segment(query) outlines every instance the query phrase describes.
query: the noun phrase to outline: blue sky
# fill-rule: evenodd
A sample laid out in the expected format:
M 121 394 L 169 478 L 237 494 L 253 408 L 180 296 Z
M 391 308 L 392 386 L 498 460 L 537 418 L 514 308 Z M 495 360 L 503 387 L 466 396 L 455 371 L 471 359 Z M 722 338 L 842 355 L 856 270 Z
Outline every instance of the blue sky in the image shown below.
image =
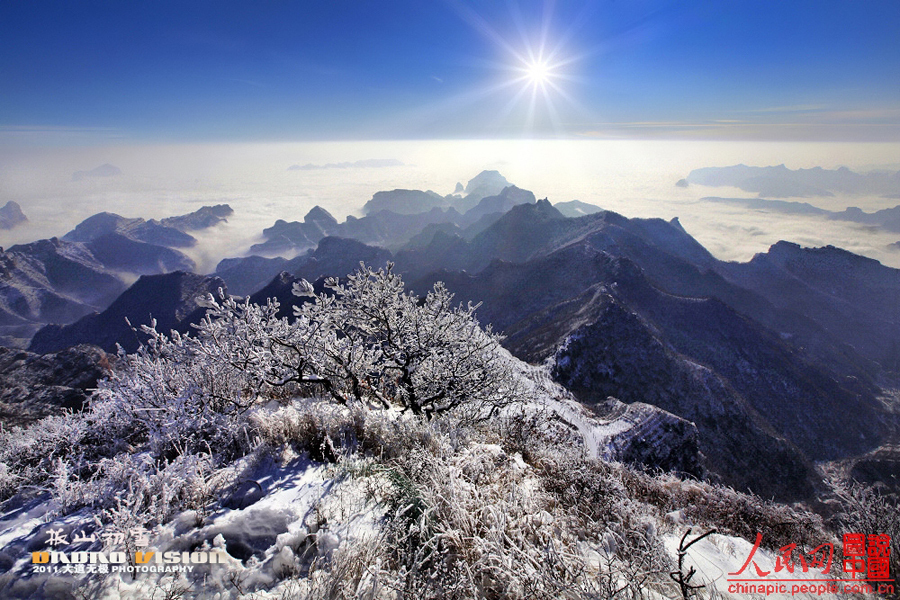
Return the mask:
M 0 6 L 0 138 L 31 142 L 40 140 L 229 141 L 557 137 L 600 137 L 900 141 L 900 1 L 599 0 L 591 2 L 484 2 L 411 0 L 290 2 L 283 0 L 130 1 L 92 2 L 5 0 Z M 543 79 L 533 71 L 543 47 Z

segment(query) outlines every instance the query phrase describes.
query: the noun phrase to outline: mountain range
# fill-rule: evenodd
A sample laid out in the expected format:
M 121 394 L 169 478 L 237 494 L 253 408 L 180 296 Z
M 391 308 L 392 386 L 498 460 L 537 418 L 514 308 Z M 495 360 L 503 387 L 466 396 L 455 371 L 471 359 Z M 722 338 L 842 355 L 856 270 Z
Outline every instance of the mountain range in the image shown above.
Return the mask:
M 340 223 L 320 207 L 313 208 L 301 222 L 278 221 L 267 233 L 269 249 L 280 248 L 294 258 L 255 256 L 224 259 L 210 277 L 183 272 L 145 276 L 113 301 L 114 289 L 101 298 L 87 298 L 101 311 L 87 316 L 59 311 L 59 324 L 46 326 L 31 339 L 31 352 L 56 352 L 76 344 L 93 344 L 112 352 L 117 343 L 132 351 L 140 341 L 133 329 L 156 318 L 161 329 L 185 331 L 204 314 L 195 297 L 222 288 L 260 303 L 273 296 L 282 303 L 282 314 L 290 317 L 291 283 L 303 277 L 321 290 L 324 276 L 344 277 L 362 262 L 377 268 L 390 262 L 420 296 L 442 280 L 458 301 L 480 303 L 477 316 L 505 336 L 504 345 L 517 357 L 547 367 L 552 377 L 599 414 L 628 414 L 636 431 L 655 432 L 625 454 L 646 464 L 699 473 L 732 486 L 783 500 L 809 499 L 825 486 L 816 463 L 878 456 L 879 473 L 890 471 L 878 449 L 898 440 L 897 406 L 892 399 L 900 367 L 900 271 L 837 248 L 807 248 L 781 241 L 744 264 L 719 261 L 685 231 L 678 220 L 632 219 L 582 203 L 564 203 L 563 210 L 489 172 L 470 181 L 461 193 L 442 198 L 428 193 L 375 195 L 367 216 Z M 171 221 L 147 222 L 100 214 L 70 234 L 80 241 L 45 241 L 75 264 L 109 275 L 89 244 L 114 234 L 137 244 L 176 239 Z M 670 417 L 634 407 L 654 406 Z M 397 201 L 412 214 L 394 212 Z
M 99 213 L 87 219 L 63 236 L 0 249 L 0 342 L 6 346 L 24 347 L 38 328 L 49 323 L 68 324 L 83 316 L 105 309 L 126 289 L 125 279 L 133 280 L 134 276 L 195 269 L 193 261 L 177 249 L 194 245 L 197 241 L 187 232 L 212 226 L 225 220 L 233 211 L 227 204 L 202 208 L 192 213 L 159 221 L 124 217 L 111 213 Z
M 803 202 L 757 198 L 736 198 L 704 197 L 700 201 L 738 205 L 757 210 L 812 216 L 817 216 L 833 220 L 852 222 L 864 225 L 878 227 L 891 232 L 900 233 L 900 205 L 868 213 L 857 207 L 849 207 L 842 211 L 831 211 L 817 207 L 809 203 Z
M 900 171 L 875 171 L 861 174 L 844 167 L 832 170 L 824 169 L 820 167 L 792 170 L 783 165 L 764 167 L 754 167 L 741 164 L 727 167 L 710 167 L 693 170 L 684 181 L 688 184 L 697 184 L 709 186 L 732 186 L 746 191 L 758 193 L 760 197 L 784 198 L 790 197 L 831 196 L 837 193 L 878 195 L 886 197 L 895 197 L 900 191 Z

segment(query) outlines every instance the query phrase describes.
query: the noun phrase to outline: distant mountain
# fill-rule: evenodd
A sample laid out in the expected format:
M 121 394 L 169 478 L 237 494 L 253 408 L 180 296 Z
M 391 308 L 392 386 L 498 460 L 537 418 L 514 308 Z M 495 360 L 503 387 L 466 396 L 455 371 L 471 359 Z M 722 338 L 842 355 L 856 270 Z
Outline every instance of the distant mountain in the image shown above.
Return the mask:
M 792 197 L 831 196 L 835 193 L 881 195 L 892 195 L 900 193 L 900 172 L 879 171 L 862 174 L 856 173 L 844 167 L 833 170 L 819 168 L 791 170 L 784 165 L 765 167 L 751 167 L 742 164 L 728 167 L 710 167 L 693 170 L 686 179 L 687 183 L 711 186 L 731 186 L 747 191 L 758 193 L 760 197 Z
M 338 228 L 338 222 L 329 212 L 319 206 L 315 206 L 307 213 L 302 223 L 296 221 L 288 222 L 281 219 L 277 220 L 273 226 L 262 231 L 266 241 L 252 246 L 250 252 L 268 255 L 293 254 L 314 247 L 324 237 L 333 233 Z
M 500 194 L 503 189 L 511 185 L 509 181 L 496 170 L 485 170 L 480 173 L 470 180 L 464 188 L 465 196 L 462 198 L 454 199 L 452 204 L 460 213 L 464 213 L 477 205 L 483 198 Z
M 535 204 L 536 198 L 532 191 L 523 190 L 514 185 L 510 185 L 503 188 L 498 194 L 484 197 L 473 207 L 464 213 L 465 217 L 463 224 L 469 225 L 477 221 L 484 216 L 494 214 L 504 214 L 515 206 L 522 204 Z
M 787 214 L 792 214 L 816 216 L 827 216 L 833 214 L 829 211 L 816 207 L 808 203 L 804 202 L 765 199 L 761 198 L 737 198 L 703 197 L 700 201 L 705 202 L 743 206 L 756 210 L 779 212 Z
M 363 206 L 363 212 L 368 215 L 382 210 L 386 210 L 399 214 L 416 214 L 429 211 L 434 208 L 441 208 L 452 207 L 459 213 L 463 214 L 475 207 L 486 197 L 500 195 L 503 190 L 512 184 L 497 171 L 483 171 L 468 182 L 464 189 L 465 196 L 461 197 L 451 195 L 441 196 L 433 191 L 405 190 L 401 189 L 378 192 Z
M 56 352 L 81 344 L 90 344 L 98 346 L 107 352 L 116 352 L 116 344 L 120 344 L 127 352 L 133 352 L 144 337 L 139 328 L 155 319 L 158 323 L 157 330 L 167 333 L 171 330 L 188 331 L 191 323 L 197 323 L 205 314 L 206 310 L 196 300 L 209 293 L 216 293 L 219 288 L 225 289 L 225 282 L 217 277 L 208 277 L 179 271 L 160 275 L 143 276 L 103 311 L 86 316 L 68 325 L 48 325 L 39 330 L 32 339 L 28 351 L 40 353 Z
M 300 277 L 321 283 L 323 276 L 342 276 L 356 269 L 360 260 L 377 267 L 392 259 L 412 289 L 422 295 L 437 281 L 444 281 L 459 301 L 481 302 L 478 318 L 504 334 L 506 348 L 522 359 L 550 365 L 555 379 L 597 410 L 632 411 L 634 435 L 659 435 L 668 427 L 672 436 L 654 437 L 652 459 L 637 437 L 632 437 L 634 459 L 709 471 L 710 476 L 739 488 L 787 500 L 810 498 L 820 484 L 811 461 L 849 459 L 891 442 L 900 422 L 882 401 L 883 388 L 897 377 L 900 272 L 835 248 L 805 249 L 783 242 L 745 264 L 720 262 L 683 229 L 678 220 L 630 219 L 607 210 L 571 219 L 549 203 L 511 185 L 480 199 L 465 214 L 445 205 L 414 215 L 383 210 L 338 224 L 327 212 L 314 208 L 302 223 L 279 221 L 276 233 L 289 241 L 315 244 L 291 259 L 251 257 L 221 261 L 216 273 L 256 301 L 275 296 L 283 303 L 283 314 L 290 316 L 291 283 Z M 35 338 L 36 349 L 47 340 L 81 341 L 72 331 L 102 331 L 106 325 L 89 317 L 69 328 L 45 328 Z M 385 247 L 399 240 L 407 240 L 395 253 Z M 610 395 L 628 404 L 624 406 L 608 401 Z M 143 312 L 167 312 L 147 306 Z M 691 452 L 692 439 L 701 453 Z
M 471 206 L 464 214 L 451 205 L 466 199 L 439 196 L 433 192 L 425 192 L 414 190 L 398 190 L 376 193 L 366 205 L 366 216 L 359 218 L 350 215 L 343 223 L 339 223 L 326 211 L 316 205 L 302 222 L 277 220 L 273 226 L 262 231 L 266 241 L 251 246 L 250 253 L 267 256 L 291 256 L 314 248 L 324 236 L 334 236 L 357 240 L 365 244 L 382 246 L 394 251 L 401 249 L 411 240 L 430 227 L 437 226 L 445 231 L 457 231 L 465 237 L 471 237 L 487 228 L 512 207 L 524 203 L 532 204 L 536 201 L 533 193 L 508 184 L 493 195 L 478 198 Z M 475 188 L 482 191 L 489 189 L 503 177 L 483 174 Z M 420 239 L 416 244 L 423 245 Z
M 604 210 L 597 206 L 577 200 L 571 200 L 573 201 L 555 203 L 553 206 L 565 216 L 569 218 L 576 218 L 590 214 L 594 214 Z
M 444 234 L 436 234 L 428 246 L 416 248 L 407 248 L 395 255 L 398 266 L 402 271 L 421 274 L 420 263 L 430 264 L 432 269 L 442 262 L 455 268 L 464 269 L 470 272 L 478 272 L 494 259 L 499 259 L 517 262 L 525 261 L 535 250 L 544 247 L 547 241 L 545 236 L 566 228 L 566 218 L 545 199 L 532 204 L 521 204 L 514 207 L 469 241 L 460 238 L 456 241 Z
M 835 220 L 849 221 L 869 225 L 875 225 L 892 232 L 900 233 L 900 205 L 891 208 L 880 210 L 873 213 L 867 213 L 856 207 L 849 207 L 844 211 L 837 213 L 830 213 L 829 218 Z
M 117 297 L 125 288 L 124 284 L 108 270 L 106 266 L 82 244 L 68 242 L 55 238 L 13 246 L 6 251 L 5 255 L 15 267 L 5 270 L 4 275 L 11 278 L 17 277 L 16 268 L 24 280 L 29 279 L 40 286 L 54 290 L 90 307 L 105 307 Z
M 66 241 L 89 243 L 108 235 L 118 235 L 137 242 L 173 248 L 193 246 L 197 242 L 193 237 L 174 227 L 166 226 L 154 220 L 146 221 L 141 218 L 126 218 L 113 213 L 103 212 L 94 215 L 83 221 L 61 238 Z
M 68 324 L 92 312 L 104 310 L 127 288 L 120 278 L 124 274 L 144 275 L 195 269 L 193 261 L 171 246 L 180 247 L 195 244 L 194 238 L 183 231 L 206 228 L 221 222 L 233 212 L 227 205 L 206 206 L 192 213 L 159 221 L 136 218 L 129 219 L 112 213 L 99 213 L 85 220 L 61 239 L 57 238 L 13 246 L 4 252 L 0 248 L 0 344 L 17 347 L 27 345 L 33 334 L 42 326 L 49 323 Z
M 62 240 L 76 242 L 90 242 L 100 237 L 114 233 L 120 234 L 134 241 L 172 248 L 189 247 L 196 244 L 196 240 L 185 231 L 205 229 L 225 221 L 234 211 L 226 204 L 212 206 L 205 206 L 191 213 L 179 216 L 166 218 L 159 221 L 152 219 L 148 221 L 141 218 L 128 218 L 109 212 L 98 213 L 84 220 L 71 231 L 63 236 Z
M 404 166 L 404 163 L 395 159 L 366 159 L 353 162 L 330 163 L 318 165 L 309 163 L 304 165 L 292 165 L 287 170 L 309 170 L 332 169 L 365 168 L 384 168 L 389 167 Z
M 364 244 L 356 240 L 336 237 L 326 237 L 321 240 L 316 250 L 310 253 L 292 269 L 292 274 L 310 281 L 315 281 L 323 276 L 342 277 L 359 269 L 360 262 L 364 262 L 374 268 L 379 268 L 392 259 L 391 253 L 383 248 Z
M 0 207 L 0 229 L 11 229 L 28 221 L 19 204 L 13 201 L 9 201 L 2 207 Z
M 164 273 L 177 270 L 193 270 L 195 266 L 194 262 L 179 251 L 160 245 L 138 241 L 126 235 L 117 232 L 100 236 L 90 241 L 86 245 L 93 255 L 105 266 L 111 269 L 124 271 L 137 274 L 153 274 Z
M 426 212 L 411 214 L 401 214 L 386 210 L 376 212 L 359 219 L 349 215 L 345 222 L 334 229 L 332 235 L 353 239 L 369 245 L 377 245 L 392 249 L 396 249 L 406 244 L 411 238 L 419 233 L 428 225 L 449 223 L 456 224 L 462 222 L 462 216 L 455 209 L 435 207 Z
M 315 249 L 289 260 L 280 257 L 268 258 L 257 256 L 226 259 L 217 264 L 215 275 L 222 278 L 235 295 L 248 295 L 258 291 L 281 272 L 287 272 L 297 277 L 313 281 L 323 276 L 332 276 L 341 277 L 358 269 L 360 261 L 373 266 L 380 266 L 392 259 L 390 251 L 379 247 L 366 245 L 356 240 L 334 237 L 326 237 L 321 239 Z
M 286 270 L 286 264 L 290 261 L 282 257 L 268 258 L 256 255 L 242 258 L 230 258 L 224 259 L 217 264 L 214 275 L 223 279 L 226 283 L 230 292 L 235 295 L 246 296 L 258 291 L 266 285 L 279 273 Z
M 814 216 L 821 216 L 833 220 L 847 221 L 867 225 L 880 227 L 888 231 L 900 233 L 900 205 L 887 209 L 879 210 L 873 213 L 867 213 L 856 207 L 849 207 L 843 211 L 839 212 L 825 210 L 804 202 L 765 199 L 761 198 L 730 198 L 704 197 L 700 201 L 722 203 L 744 206 L 756 210 L 779 212 L 787 214 L 796 214 Z
M 43 324 L 53 322 L 71 322 L 94 310 L 102 309 L 115 299 L 126 287 L 121 280 L 112 273 L 82 244 L 52 239 L 14 246 L 5 251 L 0 250 L 0 341 L 7 346 L 21 346 L 26 344 L 36 330 Z
M 363 212 L 367 215 L 386 210 L 398 214 L 416 214 L 445 206 L 446 202 L 443 197 L 432 191 L 427 191 L 400 189 L 389 191 L 376 192 L 373 196 L 363 207 Z
M 205 229 L 227 221 L 227 217 L 231 216 L 234 212 L 232 208 L 227 204 L 220 204 L 212 206 L 204 206 L 194 212 L 179 216 L 165 218 L 160 220 L 160 224 L 166 227 L 172 227 L 184 232 Z
M 72 177 L 73 181 L 79 181 L 91 178 L 102 178 L 118 176 L 122 173 L 119 168 L 107 163 L 93 169 L 84 171 L 76 171 Z
M 772 246 L 768 252 L 758 254 L 748 263 L 720 263 L 716 270 L 733 282 L 764 297 L 776 307 L 794 316 L 793 323 L 811 320 L 821 325 L 833 337 L 852 348 L 854 352 L 890 371 L 900 372 L 900 270 L 885 267 L 877 261 L 830 246 L 822 248 L 802 248 L 796 244 L 782 241 Z M 818 352 L 823 339 L 796 325 L 791 333 L 809 352 Z M 785 322 L 780 330 L 791 331 Z

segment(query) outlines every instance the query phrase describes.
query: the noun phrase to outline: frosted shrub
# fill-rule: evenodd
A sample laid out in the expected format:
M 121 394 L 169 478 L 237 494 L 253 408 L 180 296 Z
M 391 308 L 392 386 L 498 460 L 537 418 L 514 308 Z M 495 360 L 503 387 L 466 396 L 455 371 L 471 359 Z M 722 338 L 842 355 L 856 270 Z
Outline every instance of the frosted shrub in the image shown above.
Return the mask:
M 396 591 L 399 598 L 571 598 L 612 597 L 649 598 L 648 586 L 663 579 L 668 565 L 654 527 L 647 524 L 646 507 L 625 501 L 624 489 L 611 471 L 595 471 L 610 496 L 605 505 L 610 514 L 599 520 L 590 503 L 598 497 L 572 499 L 573 504 L 563 504 L 544 473 L 496 445 L 474 441 L 456 450 L 442 437 L 436 451 L 415 451 L 388 463 L 392 491 L 386 497 L 391 517 L 379 577 L 382 586 Z M 573 453 L 560 459 L 559 469 L 594 465 Z
M 763 545 L 775 550 L 792 542 L 814 546 L 827 535 L 823 530 L 821 518 L 807 511 L 765 500 L 757 496 L 736 491 L 730 487 L 691 480 L 683 481 L 670 474 L 652 477 L 648 474 L 629 469 L 622 469 L 621 477 L 629 496 L 663 511 L 683 510 L 690 521 L 729 534 L 753 541 L 757 532 L 766 531 Z
M 836 516 L 846 532 L 861 533 L 867 535 L 888 535 L 891 539 L 889 573 L 900 573 L 900 520 L 898 520 L 898 504 L 896 496 L 887 496 L 877 488 L 853 481 L 848 483 L 832 482 L 833 487 L 840 502 L 841 512 Z M 891 598 L 900 598 L 900 590 L 887 596 Z
M 274 300 L 260 306 L 220 294 L 220 298 L 206 297 L 207 315 L 192 335 L 158 333 L 153 326 L 144 328 L 150 339 L 134 354 L 121 357 L 125 368 L 100 385 L 99 396 L 114 404 L 113 410 L 140 424 L 157 453 L 188 451 L 203 444 L 229 445 L 241 441 L 246 412 L 260 400 L 318 386 L 327 396 L 346 406 L 396 406 L 427 418 L 454 411 L 456 418 L 471 421 L 489 418 L 525 394 L 510 356 L 501 348 L 498 336 L 478 325 L 473 306 L 452 306 L 452 296 L 440 283 L 423 299 L 404 291 L 403 283 L 390 267 L 376 271 L 363 267 L 343 284 L 330 280 L 328 293 L 314 294 L 308 282 L 295 283 L 295 294 L 312 298 L 294 309 L 294 320 L 277 317 L 279 306 Z
M 102 458 L 116 451 L 118 445 L 109 441 L 124 438 L 106 420 L 107 413 L 68 414 L 47 417 L 26 428 L 17 427 L 0 434 L 0 468 L 4 469 L 8 481 L 19 483 L 18 489 L 10 485 L 2 487 L 3 499 L 17 492 L 33 493 L 53 489 L 62 490 L 64 481 L 77 481 L 78 475 Z M 113 437 L 107 437 L 107 433 L 113 433 Z
M 297 316 L 315 322 L 327 318 L 338 338 L 350 340 L 354 347 L 367 349 L 369 353 L 360 365 L 366 369 L 348 368 L 349 387 L 357 399 L 369 394 L 385 404 L 395 403 L 417 415 L 430 417 L 456 409 L 470 419 L 488 418 L 523 393 L 509 358 L 500 345 L 498 336 L 480 327 L 474 316 L 476 305 L 453 306 L 451 295 L 441 282 L 423 299 L 404 291 L 403 282 L 390 265 L 377 271 L 364 267 L 348 278 L 347 285 L 329 282 L 333 295 L 320 294 L 313 301 L 295 309 Z M 350 366 L 349 361 L 334 356 L 335 363 Z M 320 349 L 327 355 L 334 354 L 327 346 Z
M 207 340 L 174 332 L 168 337 L 152 328 L 144 328 L 151 338 L 134 354 L 120 357 L 126 367 L 99 384 L 96 398 L 105 400 L 108 409 L 138 426 L 156 455 L 169 455 L 196 451 L 209 445 L 228 447 L 240 439 L 241 415 L 256 401 L 251 376 L 220 361 L 210 360 L 205 347 Z

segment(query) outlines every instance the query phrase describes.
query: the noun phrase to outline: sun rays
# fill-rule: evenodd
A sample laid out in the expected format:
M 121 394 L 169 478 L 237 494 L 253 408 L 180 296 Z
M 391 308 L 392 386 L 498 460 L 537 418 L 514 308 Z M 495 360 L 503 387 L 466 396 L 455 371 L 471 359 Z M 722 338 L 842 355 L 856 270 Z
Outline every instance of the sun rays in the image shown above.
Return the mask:
M 509 21 L 515 28 L 503 35 L 498 28 L 469 6 L 455 4 L 458 14 L 475 30 L 488 40 L 497 55 L 482 64 L 496 73 L 489 84 L 474 92 L 471 97 L 500 100 L 502 107 L 493 115 L 497 128 L 520 129 L 525 136 L 534 133 L 563 134 L 566 130 L 565 118 L 574 112 L 585 112 L 567 88 L 571 88 L 576 82 L 576 64 L 582 58 L 571 49 L 570 44 L 573 33 L 581 24 L 577 22 L 571 23 L 562 35 L 555 33 L 551 3 L 547 3 L 541 15 L 528 17 L 518 10 L 512 10 Z

